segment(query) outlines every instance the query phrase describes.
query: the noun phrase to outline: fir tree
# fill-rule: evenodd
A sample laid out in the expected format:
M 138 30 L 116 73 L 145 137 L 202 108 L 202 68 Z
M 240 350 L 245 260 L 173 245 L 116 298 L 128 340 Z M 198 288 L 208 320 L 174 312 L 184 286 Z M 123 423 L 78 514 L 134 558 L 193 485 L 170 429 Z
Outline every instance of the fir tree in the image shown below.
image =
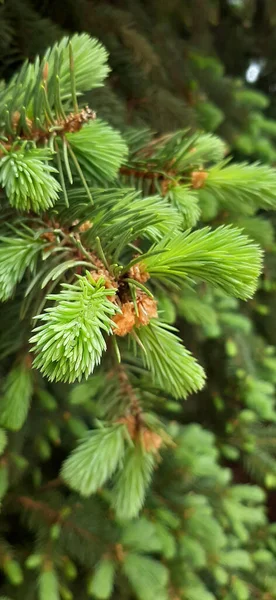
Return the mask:
M 274 349 L 258 336 L 251 317 L 265 313 L 268 293 L 273 287 L 273 253 L 263 276 L 260 293 L 237 314 L 239 297 L 246 299 L 253 293 L 260 268 L 260 250 L 246 236 L 273 250 L 273 231 L 267 219 L 257 211 L 274 209 L 275 172 L 265 166 L 225 163 L 226 148 L 218 138 L 181 131 L 163 138 L 141 128 L 143 122 L 159 130 L 183 126 L 183 115 L 196 126 L 199 114 L 185 101 L 174 103 L 176 81 L 169 96 L 164 83 L 145 104 L 138 102 L 131 111 L 134 130 L 121 125 L 126 116 L 124 106 L 107 87 L 87 95 L 92 108 L 88 109 L 78 94 L 100 83 L 107 72 L 103 49 L 85 38 L 73 37 L 71 52 L 65 39 L 44 62 L 6 87 L 3 103 L 2 152 L 3 217 L 2 232 L 3 331 L 0 338 L 3 380 L 2 413 L 2 571 L 4 576 L 1 594 L 10 598 L 131 598 L 238 599 L 275 597 L 275 530 L 265 519 L 264 492 L 253 485 L 232 485 L 230 471 L 219 466 L 220 453 L 232 461 L 241 459 L 259 483 L 274 487 L 274 397 L 275 371 Z M 88 29 L 104 40 L 111 51 L 110 61 L 128 99 L 143 91 L 148 60 L 158 61 L 144 41 L 115 10 L 113 24 L 120 23 L 120 51 L 101 27 L 108 17 L 104 7 L 89 8 L 91 23 L 84 19 L 86 2 L 71 7 L 76 29 Z M 203 386 L 203 371 L 172 329 L 177 314 L 184 343 L 192 346 L 209 375 L 202 393 L 183 403 L 182 398 Z M 125 140 L 94 114 L 95 107 L 101 117 L 121 126 Z M 146 33 L 149 15 L 138 7 L 134 13 Z M 22 101 L 22 82 L 30 84 L 27 111 Z M 48 22 L 53 39 L 62 33 Z M 55 381 L 78 381 L 72 388 Z M 91 48 L 96 69 L 91 79 Z M 81 47 L 90 51 L 77 61 Z M 134 54 L 138 61 L 131 77 Z M 37 41 L 39 50 L 46 44 L 43 39 Z M 4 261 L 8 255 L 11 266 L 7 270 Z M 140 63 L 137 48 L 144 49 Z M 204 127 L 212 130 L 208 116 Z
M 256 486 L 230 485 L 230 472 L 218 465 L 213 436 L 198 426 L 173 423 L 171 416 L 188 394 L 204 387 L 204 371 L 166 320 L 164 297 L 176 304 L 193 292 L 198 300 L 201 282 L 217 292 L 246 300 L 253 296 L 261 269 L 263 251 L 237 226 L 204 227 L 200 219 L 209 188 L 218 207 L 242 195 L 246 214 L 274 207 L 274 171 L 261 166 L 231 165 L 223 163 L 224 145 L 217 137 L 181 131 L 160 138 L 131 129 L 123 137 L 81 102 L 80 94 L 102 83 L 108 71 L 106 51 L 99 42 L 84 34 L 63 39 L 33 64 L 26 63 L 3 89 L 2 104 L 1 178 L 3 187 L 1 228 L 3 327 L 0 343 L 3 364 L 1 418 L 2 431 L 1 490 L 3 527 L 1 565 L 5 579 L 1 593 L 14 598 L 107 598 L 111 597 L 162 598 L 219 598 L 228 593 L 249 598 L 251 588 L 274 594 L 273 528 L 265 520 L 262 490 Z M 20 543 L 13 546 L 14 524 L 20 523 Z M 256 564 L 265 564 L 267 577 L 261 579 Z M 7 342 L 7 331 L 13 334 L 12 343 Z

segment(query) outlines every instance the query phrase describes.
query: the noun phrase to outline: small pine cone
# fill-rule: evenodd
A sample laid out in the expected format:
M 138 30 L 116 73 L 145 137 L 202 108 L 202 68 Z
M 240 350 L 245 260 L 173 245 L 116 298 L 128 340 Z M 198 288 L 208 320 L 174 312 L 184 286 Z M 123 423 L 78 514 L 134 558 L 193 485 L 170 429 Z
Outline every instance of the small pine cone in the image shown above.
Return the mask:
M 42 233 L 41 236 L 44 239 L 52 243 L 54 243 L 56 239 L 55 236 L 56 235 L 52 232 L 44 232 L 46 233 Z
M 150 277 L 149 273 L 145 270 L 145 265 L 144 267 L 143 263 L 139 263 L 132 266 L 129 271 L 129 277 L 141 283 L 145 283 Z
M 173 180 L 176 174 L 176 171 L 171 169 L 172 170 L 167 171 L 166 176 L 162 181 L 161 184 L 161 191 L 163 196 L 166 196 L 170 188 L 175 184 Z M 173 164 L 175 161 L 175 159 L 174 159 L 170 162 L 170 166 L 173 166 Z
M 93 224 L 92 223 L 92 222 L 88 220 L 84 222 L 78 227 L 79 232 L 85 232 L 91 228 Z
M 132 330 L 135 324 L 135 319 L 134 306 L 132 302 L 127 302 L 121 306 L 122 313 L 117 315 L 112 319 L 116 325 L 114 329 L 114 333 L 119 336 L 124 336 Z
M 208 173 L 205 171 L 194 171 L 192 174 L 191 181 L 193 190 L 194 189 L 199 189 L 203 187 L 208 176 Z
M 79 131 L 84 124 L 96 118 L 96 113 L 88 107 L 83 109 L 78 113 L 70 113 L 64 122 L 64 131 L 74 133 Z
M 21 116 L 19 111 L 15 111 L 12 115 L 11 117 L 11 121 L 13 130 L 17 130 L 17 129 L 19 122 Z M 26 118 L 26 123 L 31 130 L 33 122 L 27 117 Z
M 11 119 L 12 127 L 15 131 L 16 130 L 20 119 L 20 113 L 19 111 L 16 111 L 12 114 Z
M 153 318 L 158 318 L 157 307 L 157 303 L 154 299 L 149 297 L 150 296 L 143 295 L 141 299 L 138 300 L 137 305 L 138 308 L 137 325 L 148 325 L 149 321 Z
M 160 435 L 148 429 L 143 429 L 142 434 L 142 442 L 146 452 L 157 452 L 160 448 L 162 445 L 163 441 Z

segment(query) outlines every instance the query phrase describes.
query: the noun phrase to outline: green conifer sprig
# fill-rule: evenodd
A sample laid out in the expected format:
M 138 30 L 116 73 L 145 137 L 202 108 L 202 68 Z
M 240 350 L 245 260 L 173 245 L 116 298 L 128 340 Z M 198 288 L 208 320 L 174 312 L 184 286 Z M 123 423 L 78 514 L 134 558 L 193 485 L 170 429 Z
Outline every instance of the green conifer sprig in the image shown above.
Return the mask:
M 59 581 L 56 573 L 51 562 L 47 565 L 46 563 L 44 571 L 40 574 L 38 582 L 39 600 L 45 600 L 49 597 L 49 593 L 52 600 L 60 600 L 59 587 Z
M 19 430 L 26 420 L 33 390 L 33 378 L 31 369 L 26 360 L 11 369 L 5 381 L 4 388 L 2 392 L 0 415 L 0 422 L 3 427 L 12 430 Z
M 74 94 L 78 94 L 92 88 L 100 86 L 110 70 L 107 64 L 107 52 L 99 42 L 86 34 L 75 35 L 71 38 L 65 37 L 52 48 L 47 51 L 42 59 L 37 58 L 34 64 L 25 62 L 18 74 L 14 76 L 10 82 L 2 91 L 0 97 L 1 106 L 0 119 L 2 126 L 2 133 L 16 138 L 21 131 L 27 136 L 31 136 L 33 124 L 43 131 L 44 126 L 50 122 L 55 129 L 55 119 L 65 116 L 65 109 L 63 105 L 71 99 L 70 105 L 73 109 Z
M 211 167 L 208 171 L 208 175 L 203 189 L 199 191 L 199 196 L 204 194 L 205 190 L 210 191 L 219 202 L 219 203 L 237 213 L 246 214 L 254 212 L 260 207 L 266 210 L 271 210 L 275 209 L 275 191 L 276 179 L 275 170 L 268 166 L 257 163 L 249 164 L 244 163 L 236 164 L 229 164 L 225 161 Z
M 182 172 L 191 166 L 194 168 L 202 166 L 202 164 L 208 164 L 222 160 L 226 153 L 226 145 L 220 138 L 212 134 L 207 133 L 205 134 L 196 134 L 190 137 L 190 139 L 186 140 L 186 148 L 185 145 L 185 137 L 181 142 L 179 152 L 179 156 L 176 155 L 176 161 L 173 163 L 176 167 L 178 172 Z
M 34 64 L 26 62 L 20 71 L 0 93 L 0 104 L 3 108 L 2 114 L 0 108 L 0 128 L 3 152 L 7 155 L 0 162 L 0 177 L 12 205 L 19 210 L 34 210 L 38 213 L 50 208 L 56 200 L 61 185 L 67 203 L 67 190 L 66 181 L 73 182 L 73 177 L 80 179 L 91 201 L 91 197 L 81 165 L 84 165 L 86 176 L 94 181 L 104 183 L 106 179 L 114 180 L 120 165 L 127 153 L 126 145 L 121 136 L 102 121 L 93 124 L 96 115 L 90 108 L 78 108 L 78 96 L 86 90 L 101 85 L 109 70 L 107 63 L 107 52 L 98 41 L 84 34 L 64 38 L 45 54 L 41 60 L 37 58 Z M 32 142 L 33 146 L 44 146 L 43 150 L 26 148 L 21 138 Z M 57 171 L 47 164 L 47 157 L 55 160 Z M 60 185 L 50 174 L 59 171 Z M 16 142 L 16 151 L 12 144 Z
M 157 597 L 161 600 L 167 600 L 168 596 L 167 585 L 169 578 L 169 573 L 167 567 L 155 559 L 132 552 L 127 555 L 123 564 L 123 570 L 129 581 L 139 600 L 153 600 Z M 140 576 L 143 572 L 143 577 Z
M 153 452 L 146 452 L 140 443 L 135 445 L 127 450 L 125 459 L 122 465 L 114 486 L 112 493 L 112 505 L 115 511 L 116 515 L 120 520 L 131 519 L 137 516 L 144 503 L 147 489 L 151 480 L 154 467 L 156 462 L 156 458 Z
M 126 431 L 124 424 L 116 424 L 109 427 L 103 427 L 88 433 L 87 437 L 82 441 L 64 463 L 61 472 L 63 478 L 70 487 L 76 490 L 83 496 L 89 496 L 97 491 L 114 473 L 118 468 L 124 456 L 125 452 Z
M 13 293 L 17 284 L 20 282 L 27 268 L 32 273 L 34 273 L 38 258 L 42 248 L 46 245 L 45 241 L 40 238 L 31 230 L 27 231 L 17 227 L 14 231 L 17 237 L 11 237 L 9 232 L 4 236 L 0 236 L 0 282 L 1 286 L 0 295 L 0 299 L 3 301 L 7 300 Z
M 141 194 L 132 189 L 123 189 L 113 188 L 109 190 L 93 190 L 93 207 L 88 201 L 83 191 L 78 189 L 68 193 L 70 208 L 61 208 L 61 218 L 65 224 L 71 222 L 73 216 L 81 222 L 90 222 L 92 226 L 82 235 L 86 245 L 92 248 L 95 244 L 97 237 L 100 237 L 102 246 L 107 254 L 112 256 L 115 251 L 118 256 L 118 248 L 123 237 L 124 243 L 122 248 L 123 252 L 129 243 L 139 238 L 146 238 L 156 241 L 169 231 L 181 229 L 181 218 L 178 213 L 165 198 L 154 196 L 143 198 Z
M 113 181 L 117 174 L 120 166 L 127 154 L 127 146 L 121 135 L 107 124 L 100 120 L 91 121 L 91 122 L 75 133 L 67 133 L 66 138 L 70 146 L 74 152 L 87 178 L 93 181 L 94 185 L 103 184 L 108 180 Z
M 83 496 L 89 496 L 94 493 L 115 474 L 115 483 L 111 493 L 111 502 L 118 519 L 127 520 L 136 517 L 144 503 L 147 489 L 151 479 L 156 460 L 154 448 L 145 449 L 142 442 L 131 442 L 124 423 L 117 423 L 89 432 L 86 437 L 66 460 L 63 464 L 61 474 L 65 482 Z
M 60 185 L 57 180 L 53 177 L 52 173 L 57 173 L 57 169 L 47 163 L 52 159 L 53 155 L 49 148 L 41 149 L 35 148 L 25 149 L 22 145 L 21 148 L 9 151 L 0 161 L 0 182 L 4 187 L 11 205 L 18 210 L 22 211 L 33 211 L 39 213 L 51 208 L 58 198 L 58 193 L 61 189 Z
M 175 334 L 175 328 L 160 322 L 153 318 L 150 324 L 135 331 L 135 335 L 141 345 L 137 345 L 134 337 L 134 347 L 136 351 L 141 357 L 145 367 L 149 369 L 153 383 L 176 398 L 184 398 L 190 393 L 194 391 L 199 390 L 203 387 L 205 380 L 205 375 L 202 368 L 188 350 L 181 344 L 180 340 Z
M 44 313 L 38 317 L 43 322 L 32 330 L 34 334 L 30 341 L 34 344 L 33 349 L 37 356 L 34 360 L 34 366 L 40 369 L 50 380 L 65 381 L 71 382 L 77 379 L 80 380 L 83 376 L 87 378 L 93 371 L 95 366 L 99 364 L 102 353 L 106 346 L 102 332 L 111 333 L 111 316 L 115 314 L 116 308 L 108 298 L 116 292 L 111 289 L 105 289 L 102 278 L 96 283 L 87 272 L 87 276 L 80 277 L 75 285 L 63 284 L 63 288 L 60 294 L 49 295 L 47 299 L 57 302 L 51 307 L 46 309 Z
M 150 157 L 150 164 L 153 171 L 158 171 L 164 174 L 164 165 L 179 174 L 184 172 L 188 169 L 199 167 L 204 163 L 211 163 L 221 161 L 225 155 L 226 149 L 224 142 L 219 138 L 211 134 L 192 134 L 187 130 L 180 130 L 173 134 L 168 134 L 162 137 L 156 139 L 152 139 L 147 146 L 143 143 L 143 149 L 137 145 L 137 133 L 135 136 L 135 131 L 128 134 L 127 139 L 130 145 L 132 151 L 130 155 L 131 160 L 130 165 L 143 169 L 148 170 L 148 157 Z
M 148 253 L 146 257 L 141 256 L 141 261 L 151 276 L 164 280 L 179 283 L 183 280 L 190 280 L 195 277 L 222 288 L 225 292 L 245 300 L 253 295 L 257 285 L 257 280 L 261 270 L 262 262 L 262 252 L 260 247 L 250 241 L 241 231 L 230 226 L 221 226 L 212 231 L 208 227 L 192 232 L 187 232 L 176 236 L 170 240 L 166 237 L 155 245 L 151 250 L 157 254 Z
M 194 227 L 197 223 L 201 215 L 201 207 L 200 209 L 197 193 L 189 188 L 189 186 L 181 185 L 173 185 L 169 188 L 168 198 L 170 199 L 172 206 L 175 206 L 183 217 L 182 225 L 184 229 L 190 229 Z
M 92 577 L 89 579 L 87 589 L 88 595 L 99 600 L 108 600 L 111 596 L 113 590 L 116 567 L 116 562 L 109 558 L 103 558 L 98 564 Z
M 45 55 L 45 62 L 48 62 L 49 68 L 49 72 L 48 79 L 54 76 L 55 64 L 58 55 L 60 67 L 60 85 L 64 98 L 70 96 L 72 89 L 71 74 L 72 76 L 72 65 L 74 69 L 75 84 L 78 91 L 82 93 L 86 91 L 102 85 L 110 70 L 107 60 L 108 58 L 108 53 L 106 49 L 97 39 L 93 38 L 85 33 L 80 34 L 76 34 L 70 37 L 65 37 L 51 48 Z M 70 53 L 72 57 L 70 65 Z

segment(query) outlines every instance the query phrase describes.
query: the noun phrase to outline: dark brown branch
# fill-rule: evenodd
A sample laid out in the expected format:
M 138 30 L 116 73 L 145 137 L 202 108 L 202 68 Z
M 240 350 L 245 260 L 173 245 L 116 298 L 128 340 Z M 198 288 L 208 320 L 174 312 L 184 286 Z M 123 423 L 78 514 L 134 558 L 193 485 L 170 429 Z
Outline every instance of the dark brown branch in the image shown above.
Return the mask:
M 152 180 L 160 178 L 161 179 L 163 178 L 162 174 L 154 172 L 148 171 L 142 171 L 124 166 L 120 168 L 120 173 L 124 175 L 130 176 L 134 176 L 138 178 L 141 178 L 152 179 Z
M 26 510 L 40 513 L 46 522 L 51 525 L 56 523 L 60 523 L 64 528 L 75 532 L 76 534 L 85 539 L 92 542 L 99 541 L 99 537 L 95 535 L 83 528 L 78 526 L 74 523 L 66 518 L 66 519 L 61 516 L 60 512 L 50 507 L 47 503 L 35 500 L 32 498 L 25 496 L 20 496 L 14 500 L 26 509 Z

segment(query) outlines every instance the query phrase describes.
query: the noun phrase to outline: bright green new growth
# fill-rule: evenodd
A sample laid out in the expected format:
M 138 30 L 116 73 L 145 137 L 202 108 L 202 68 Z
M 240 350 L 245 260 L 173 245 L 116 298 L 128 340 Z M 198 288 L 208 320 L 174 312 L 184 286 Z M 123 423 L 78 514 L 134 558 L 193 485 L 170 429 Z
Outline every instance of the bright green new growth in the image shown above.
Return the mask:
M 86 439 L 82 440 L 63 465 L 61 474 L 63 478 L 70 487 L 76 490 L 83 496 L 88 496 L 95 492 L 111 477 L 118 467 L 123 458 L 125 451 L 125 443 L 126 437 L 125 426 L 121 424 L 117 424 L 109 427 L 104 427 L 89 433 Z
M 223 162 L 211 167 L 208 173 L 204 188 L 200 190 L 199 195 L 204 194 L 205 190 L 211 191 L 215 198 L 226 207 L 231 210 L 245 214 L 254 212 L 260 207 L 267 210 L 275 209 L 275 193 L 276 177 L 275 170 L 268 166 L 255 163 L 249 165 L 245 163 L 237 164 L 228 164 L 229 161 Z
M 53 600 L 60 600 L 59 587 L 59 581 L 57 575 L 53 569 L 52 565 L 47 565 L 44 571 L 40 574 L 38 582 L 39 600 L 49 600 L 50 597 Z
M 140 341 L 142 347 L 135 345 L 136 353 L 138 349 L 144 364 L 150 371 L 153 383 L 176 398 L 185 398 L 188 394 L 201 389 L 205 382 L 205 375 L 203 370 L 189 351 L 182 345 L 180 340 L 174 333 L 176 329 L 164 323 L 158 322 L 154 318 L 147 327 L 143 327 L 137 330 L 136 334 Z
M 103 285 L 103 280 L 99 279 L 96 284 L 88 273 L 86 277 L 80 277 L 75 285 L 63 284 L 63 288 L 60 294 L 49 295 L 47 299 L 57 302 L 54 306 L 47 308 L 44 314 L 37 316 L 43 323 L 33 329 L 34 334 L 30 341 L 34 344 L 33 349 L 37 356 L 34 361 L 34 366 L 40 369 L 50 380 L 65 381 L 71 382 L 89 376 L 93 371 L 95 366 L 99 364 L 102 353 L 106 348 L 103 332 L 110 334 L 112 321 L 110 317 L 115 314 L 116 308 L 107 297 L 115 294 L 114 290 L 106 289 Z
M 28 412 L 33 390 L 32 379 L 32 374 L 29 367 L 26 363 L 23 362 L 12 369 L 9 373 L 5 382 L 4 388 L 2 392 L 0 407 L 0 424 L 10 430 L 19 430 L 25 422 Z
M 16 234 L 16 237 L 0 236 L 0 299 L 3 301 L 7 300 L 13 293 L 17 284 L 20 282 L 27 268 L 32 273 L 34 273 L 39 253 L 45 244 L 43 240 L 38 238 L 31 230 L 20 228 L 11 231 Z
M 174 185 L 170 190 L 169 195 L 172 205 L 176 207 L 182 216 L 183 218 L 183 228 L 188 229 L 193 228 L 199 220 L 201 214 L 201 210 L 198 202 L 198 198 L 196 193 L 190 190 L 189 186 Z
M 171 239 L 165 238 L 152 248 L 152 255 L 142 256 L 141 260 L 152 277 L 171 282 L 181 283 L 182 280 L 191 280 L 197 278 L 222 288 L 225 292 L 245 300 L 251 297 L 255 292 L 262 265 L 262 252 L 260 247 L 250 241 L 248 237 L 242 234 L 240 230 L 229 226 L 222 226 L 212 231 L 208 227 L 192 232 L 186 232 Z
M 127 147 L 121 135 L 114 130 L 107 124 L 99 120 L 96 120 L 91 122 L 76 133 L 67 133 L 66 138 L 76 155 L 85 175 L 90 179 L 97 184 L 103 184 L 107 179 L 111 181 L 115 179 L 119 168 L 123 160 L 127 153 Z
M 10 129 L 9 133 L 16 137 L 17 129 L 23 128 L 24 133 L 30 134 L 30 124 L 27 119 L 34 119 L 36 127 L 44 125 L 44 120 L 47 114 L 47 122 L 53 118 L 53 112 L 55 117 L 63 116 L 62 102 L 67 101 L 75 91 L 72 87 L 72 67 L 74 71 L 74 84 L 77 95 L 93 88 L 101 85 L 110 70 L 107 64 L 107 52 L 99 42 L 86 34 L 75 35 L 71 38 L 65 37 L 46 52 L 41 60 L 37 58 L 34 64 L 26 62 L 2 92 L 1 103 L 1 121 Z M 19 114 L 19 120 L 12 130 L 12 116 L 17 110 Z M 72 64 L 70 64 L 70 46 L 72 53 Z M 7 104 L 10 111 L 7 115 Z
M 61 189 L 59 184 L 54 178 L 51 173 L 57 173 L 56 169 L 48 164 L 48 161 L 52 159 L 52 152 L 48 149 L 42 149 L 32 148 L 25 150 L 22 145 L 19 150 L 15 149 L 4 156 L 0 161 L 0 182 L 4 187 L 11 205 L 18 210 L 40 212 L 44 211 L 52 207 L 58 197 L 58 193 Z
M 112 593 L 114 581 L 116 567 L 116 563 L 110 559 L 107 558 L 100 561 L 95 570 L 95 572 L 88 583 L 87 591 L 88 595 L 99 600 L 108 600 Z
M 80 35 L 77 34 L 71 37 L 65 37 L 46 53 L 46 59 L 49 65 L 49 80 L 53 72 L 54 75 L 56 56 L 59 55 L 60 59 L 60 83 L 63 95 L 70 94 L 72 88 L 71 86 L 70 71 L 68 67 L 70 60 L 70 48 L 71 46 L 75 73 L 75 80 L 76 88 L 82 92 L 101 86 L 106 78 L 110 70 L 107 62 L 108 56 L 108 52 L 98 40 L 91 37 L 84 33 Z
M 128 449 L 126 455 L 112 492 L 112 505 L 118 518 L 123 520 L 131 519 L 136 516 L 144 504 L 146 492 L 152 477 L 152 473 L 155 465 L 155 455 L 151 452 L 147 452 L 138 444 L 133 447 Z
M 83 34 L 73 36 L 71 40 L 66 36 L 51 49 L 47 51 L 41 60 L 37 58 L 34 64 L 25 63 L 19 72 L 1 92 L 0 119 L 2 126 L 0 132 L 3 140 L 1 146 L 4 156 L 0 161 L 0 180 L 6 191 L 10 204 L 18 210 L 42 212 L 51 208 L 58 198 L 58 193 L 62 187 L 65 202 L 68 204 L 67 193 L 67 182 L 73 183 L 73 178 L 79 177 L 91 201 L 85 176 L 98 182 L 104 183 L 108 180 L 114 180 L 118 169 L 127 152 L 127 147 L 122 137 L 107 124 L 101 121 L 93 122 L 96 116 L 94 112 L 78 106 L 78 97 L 86 90 L 101 86 L 109 71 L 107 63 L 107 52 L 98 41 Z M 47 162 L 53 158 L 57 168 L 50 166 Z M 6 147 L 7 135 L 13 144 L 10 151 L 10 142 Z M 53 177 L 52 173 L 57 173 L 60 183 Z
M 128 554 L 125 559 L 123 566 L 123 570 L 129 581 L 139 600 L 156 600 L 157 598 L 161 600 L 167 600 L 168 598 L 166 586 L 169 578 L 169 572 L 165 565 L 151 558 L 133 552 Z

